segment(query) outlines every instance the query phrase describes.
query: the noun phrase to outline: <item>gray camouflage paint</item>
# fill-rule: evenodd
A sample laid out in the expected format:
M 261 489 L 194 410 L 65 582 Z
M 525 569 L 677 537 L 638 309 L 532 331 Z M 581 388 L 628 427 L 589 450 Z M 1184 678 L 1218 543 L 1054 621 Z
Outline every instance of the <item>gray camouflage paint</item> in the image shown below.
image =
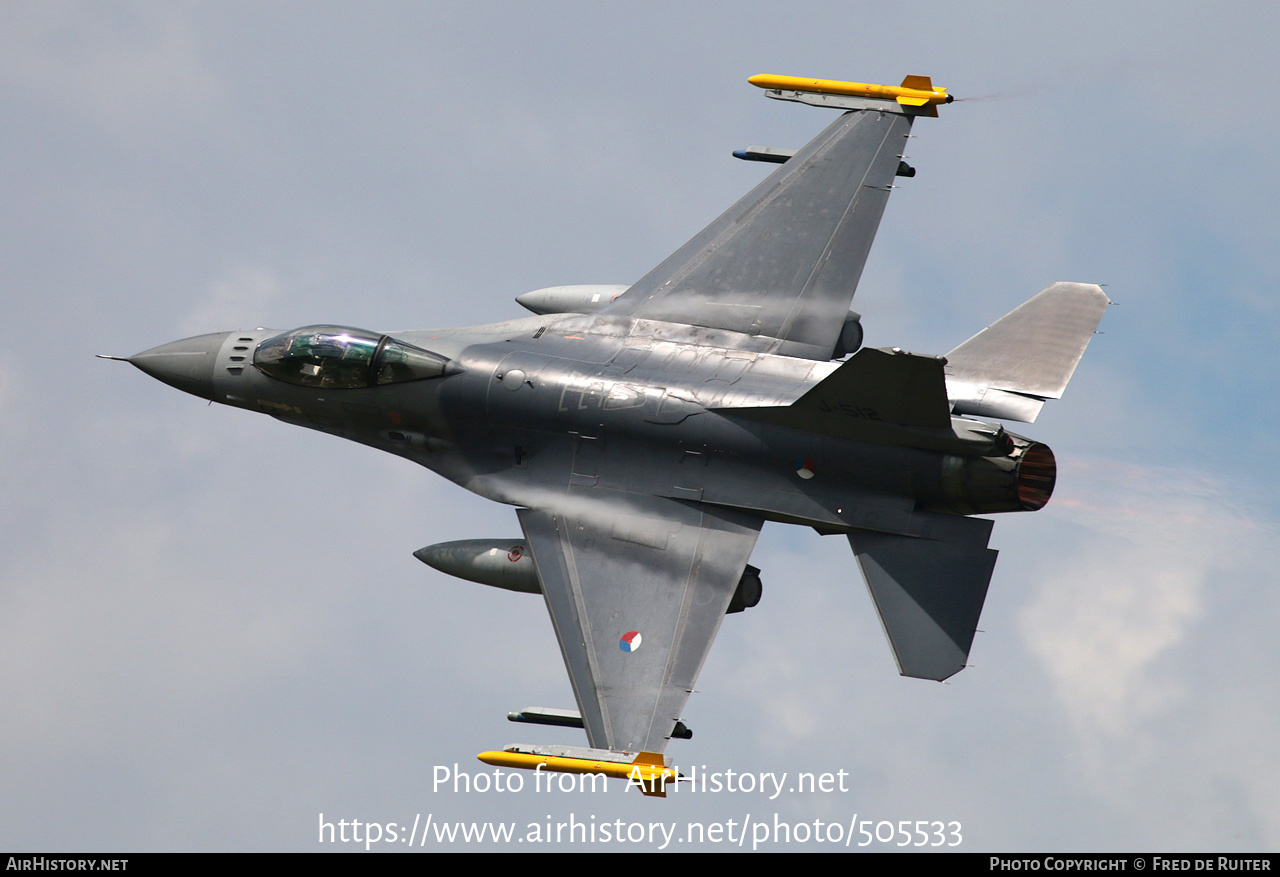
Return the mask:
M 144 372 L 190 393 L 405 456 L 487 499 L 516 505 L 592 748 L 621 752 L 661 752 L 672 734 L 766 519 L 848 536 L 903 674 L 943 680 L 964 667 L 997 553 L 986 547 L 992 523 L 962 515 L 1040 507 L 1023 499 L 1022 461 L 1033 447 L 1053 462 L 1048 450 L 992 424 L 954 415 L 961 410 L 1013 418 L 1062 390 L 1107 302 L 1097 286 L 1060 283 L 956 351 L 965 365 L 948 380 L 946 359 L 891 350 L 860 350 L 844 363 L 831 362 L 844 329 L 848 308 L 896 173 L 912 116 L 892 108 L 847 112 L 710 226 L 625 293 L 596 302 L 596 288 L 558 292 L 590 313 L 546 314 L 466 329 L 390 332 L 390 336 L 451 360 L 442 377 L 352 389 L 296 386 L 254 368 L 253 353 L 275 330 L 204 335 L 155 348 L 128 359 Z M 987 391 L 1016 397 L 1016 403 L 981 405 Z M 1017 362 L 1027 363 L 1036 381 L 1019 385 Z M 999 361 L 998 381 L 980 366 L 986 356 Z M 625 650 L 621 640 L 639 633 L 639 647 Z M 545 295 L 531 309 L 549 309 Z

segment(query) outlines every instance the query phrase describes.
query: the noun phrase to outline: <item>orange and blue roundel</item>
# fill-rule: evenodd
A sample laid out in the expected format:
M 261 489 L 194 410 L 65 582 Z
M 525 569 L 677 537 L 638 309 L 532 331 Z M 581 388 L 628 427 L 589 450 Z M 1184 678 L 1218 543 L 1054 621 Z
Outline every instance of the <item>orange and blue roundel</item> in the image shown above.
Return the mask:
M 807 456 L 802 456 L 797 458 L 794 462 L 796 469 L 796 474 L 803 479 L 807 480 L 813 478 L 816 473 L 816 466 L 813 460 Z
M 631 631 L 623 635 L 619 643 L 620 649 L 624 652 L 633 652 L 639 649 L 642 641 L 642 635 L 636 631 Z

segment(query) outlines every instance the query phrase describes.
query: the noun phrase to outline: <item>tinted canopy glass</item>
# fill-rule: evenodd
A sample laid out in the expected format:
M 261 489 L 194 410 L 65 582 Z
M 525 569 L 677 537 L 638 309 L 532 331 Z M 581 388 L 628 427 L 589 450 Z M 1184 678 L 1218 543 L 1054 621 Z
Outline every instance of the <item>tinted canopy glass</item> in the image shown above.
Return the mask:
M 448 363 L 445 357 L 399 341 L 390 336 L 347 327 L 333 326 L 308 326 L 267 339 L 259 345 L 254 355 L 254 366 L 269 376 L 297 385 L 324 388 L 361 388 L 436 377 L 443 374 Z

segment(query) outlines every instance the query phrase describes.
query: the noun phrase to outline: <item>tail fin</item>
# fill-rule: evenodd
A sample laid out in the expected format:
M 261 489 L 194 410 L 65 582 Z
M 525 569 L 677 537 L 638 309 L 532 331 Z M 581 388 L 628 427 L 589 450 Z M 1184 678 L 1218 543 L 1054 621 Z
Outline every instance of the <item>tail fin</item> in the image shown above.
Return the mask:
M 1046 399 L 1060 398 L 1075 369 L 1110 300 L 1098 285 L 1060 282 L 1050 286 L 947 354 L 947 390 L 955 413 L 987 416 L 1033 423 Z

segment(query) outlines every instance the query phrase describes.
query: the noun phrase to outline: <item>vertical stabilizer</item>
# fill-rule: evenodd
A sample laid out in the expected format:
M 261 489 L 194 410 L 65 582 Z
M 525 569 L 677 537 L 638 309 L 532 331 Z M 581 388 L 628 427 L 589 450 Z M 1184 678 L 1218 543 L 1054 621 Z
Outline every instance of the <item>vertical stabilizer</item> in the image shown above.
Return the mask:
M 1060 398 L 1110 301 L 1099 285 L 1060 282 L 1053 284 L 947 354 L 947 390 L 955 413 L 1034 422 L 1045 400 Z

